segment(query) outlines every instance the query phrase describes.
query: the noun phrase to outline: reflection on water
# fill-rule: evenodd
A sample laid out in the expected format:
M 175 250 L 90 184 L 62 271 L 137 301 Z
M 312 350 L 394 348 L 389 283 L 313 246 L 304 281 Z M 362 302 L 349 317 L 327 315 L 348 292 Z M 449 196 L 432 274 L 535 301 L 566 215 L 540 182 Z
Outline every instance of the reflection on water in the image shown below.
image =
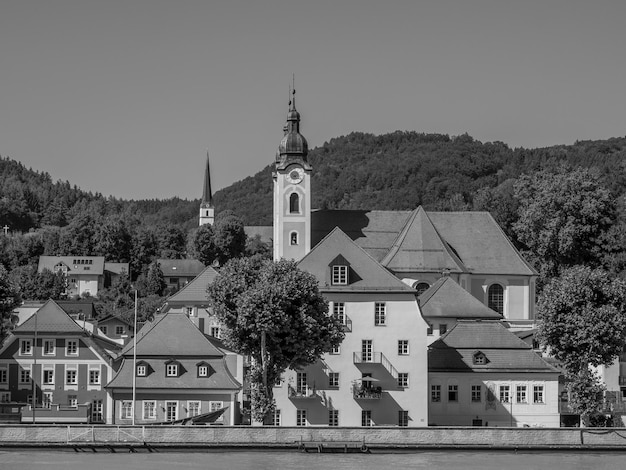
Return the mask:
M 309 470 L 331 469 L 336 470 L 387 470 L 395 467 L 399 470 L 412 469 L 432 469 L 531 470 L 535 469 L 566 470 L 605 470 L 623 468 L 624 453 L 588 452 L 483 452 L 447 451 L 383 454 L 308 454 L 295 451 L 267 452 L 228 451 L 201 453 L 144 453 L 128 454 L 55 452 L 39 450 L 35 451 L 0 452 L 0 470 L 26 470 L 33 469 L 60 470 L 106 469 L 135 470 L 143 469 L 158 470 L 165 469 L 242 470 L 246 469 L 271 470 L 279 469 L 294 470 L 304 469 Z

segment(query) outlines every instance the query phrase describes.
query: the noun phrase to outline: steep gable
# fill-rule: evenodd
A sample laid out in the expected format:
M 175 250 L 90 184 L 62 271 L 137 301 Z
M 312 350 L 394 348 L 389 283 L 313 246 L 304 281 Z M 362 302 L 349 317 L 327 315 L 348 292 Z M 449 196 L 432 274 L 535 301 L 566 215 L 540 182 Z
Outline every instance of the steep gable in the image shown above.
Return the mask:
M 322 290 L 355 291 L 393 291 L 410 293 L 415 291 L 402 282 L 381 265 L 347 236 L 341 229 L 335 228 L 331 233 L 313 248 L 298 264 L 299 268 L 316 276 Z M 348 263 L 350 270 L 347 285 L 333 285 L 330 276 L 330 265 L 340 259 L 342 263 Z
M 38 333 L 82 333 L 85 331 L 53 300 L 49 300 L 27 320 L 12 332 L 17 335 L 23 333 L 33 334 L 36 328 Z
M 210 266 L 206 268 L 192 280 L 177 292 L 167 299 L 167 303 L 207 303 L 207 286 L 212 283 L 218 275 L 217 271 Z
M 427 290 L 419 297 L 420 309 L 424 317 L 431 317 L 467 319 L 503 319 L 502 315 L 490 309 L 463 288 L 455 281 L 450 277 L 443 277 L 438 280 Z

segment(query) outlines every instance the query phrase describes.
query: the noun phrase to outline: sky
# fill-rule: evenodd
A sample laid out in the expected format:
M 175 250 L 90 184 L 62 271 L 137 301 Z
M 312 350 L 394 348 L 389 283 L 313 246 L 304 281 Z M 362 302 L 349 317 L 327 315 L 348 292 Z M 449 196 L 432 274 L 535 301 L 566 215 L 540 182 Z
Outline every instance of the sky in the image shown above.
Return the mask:
M 379 134 L 401 130 L 458 135 L 466 133 L 481 141 L 502 141 L 513 147 L 533 148 L 626 135 L 626 2 L 619 0 L 383 0 L 168 0 L 0 0 L 0 154 L 86 190 L 126 199 L 201 198 L 203 173 L 208 149 L 214 191 L 253 174 L 273 162 L 288 109 L 289 87 L 295 74 L 296 104 L 302 117 L 301 130 L 312 148 L 355 130 Z

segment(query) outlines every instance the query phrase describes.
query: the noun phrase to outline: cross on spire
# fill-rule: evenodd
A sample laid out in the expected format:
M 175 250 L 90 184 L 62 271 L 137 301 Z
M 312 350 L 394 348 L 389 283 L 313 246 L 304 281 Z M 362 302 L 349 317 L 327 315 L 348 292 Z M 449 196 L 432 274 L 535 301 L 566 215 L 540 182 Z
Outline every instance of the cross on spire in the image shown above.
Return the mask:
M 3 228 L 5 237 L 7 234 L 8 236 L 9 226 L 5 224 L 5 225 Z

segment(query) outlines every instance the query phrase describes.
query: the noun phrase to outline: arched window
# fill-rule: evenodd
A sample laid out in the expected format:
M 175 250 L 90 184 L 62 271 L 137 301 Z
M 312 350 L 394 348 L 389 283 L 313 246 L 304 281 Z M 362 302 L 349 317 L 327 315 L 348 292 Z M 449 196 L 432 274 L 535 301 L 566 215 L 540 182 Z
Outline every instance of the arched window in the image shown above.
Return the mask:
M 416 284 L 414 288 L 415 288 L 417 292 L 417 296 L 419 296 L 427 290 L 430 286 L 428 283 L 424 282 L 420 282 Z
M 504 290 L 501 284 L 492 284 L 488 289 L 488 307 L 493 310 L 503 315 L 504 297 Z
M 298 213 L 300 212 L 299 207 L 299 197 L 297 193 L 293 193 L 290 195 L 289 202 L 289 212 L 292 213 Z
M 298 245 L 298 233 L 296 232 L 291 232 L 290 235 L 290 245 Z

